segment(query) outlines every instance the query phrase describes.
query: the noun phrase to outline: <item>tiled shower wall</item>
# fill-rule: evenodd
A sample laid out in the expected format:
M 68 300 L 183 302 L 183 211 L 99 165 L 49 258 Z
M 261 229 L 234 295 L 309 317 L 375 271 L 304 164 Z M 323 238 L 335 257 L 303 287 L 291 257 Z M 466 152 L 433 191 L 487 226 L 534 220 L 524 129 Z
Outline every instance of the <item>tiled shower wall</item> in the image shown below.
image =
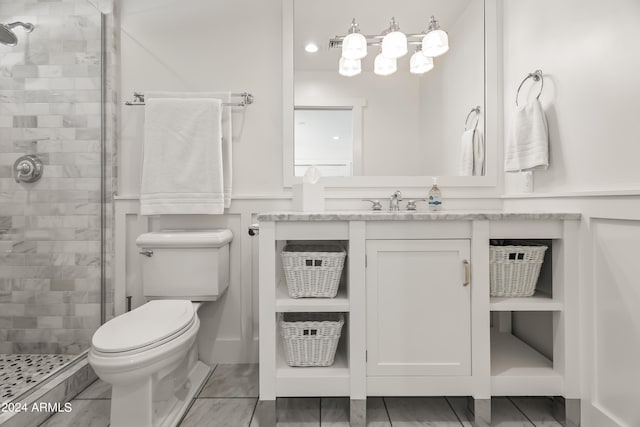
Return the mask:
M 0 46 L 0 353 L 53 353 L 76 354 L 88 347 L 91 336 L 100 323 L 101 277 L 101 15 L 87 0 L 0 0 L 0 21 L 4 23 L 21 20 L 35 23 L 36 29 L 29 34 L 16 27 L 19 43 L 16 47 Z M 13 163 L 20 155 L 36 153 L 45 163 L 42 180 L 32 184 L 16 183 L 13 174 Z M 106 167 L 108 180 L 106 200 L 110 201 L 113 151 L 109 148 Z M 114 121 L 108 121 L 109 138 L 114 138 Z M 110 220 L 110 202 L 106 210 Z

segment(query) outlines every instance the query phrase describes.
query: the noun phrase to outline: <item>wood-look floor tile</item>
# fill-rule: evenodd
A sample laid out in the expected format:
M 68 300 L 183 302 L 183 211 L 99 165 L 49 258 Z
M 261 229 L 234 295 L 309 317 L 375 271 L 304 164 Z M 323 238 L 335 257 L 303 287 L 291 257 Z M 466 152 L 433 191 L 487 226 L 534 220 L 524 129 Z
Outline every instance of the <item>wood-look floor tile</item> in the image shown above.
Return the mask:
M 367 415 L 366 413 L 368 427 L 391 427 L 391 423 L 382 397 L 368 397 L 367 400 Z
M 472 412 L 468 409 L 469 401 L 468 403 L 469 397 L 447 397 L 446 399 L 452 408 L 464 427 L 472 427 L 474 418 Z
M 248 427 L 250 423 L 255 407 L 257 400 L 256 398 L 233 398 L 211 399 L 196 399 L 179 427 Z
M 535 427 L 532 423 L 528 421 L 526 417 L 513 405 L 513 403 L 506 398 L 500 397 L 493 397 L 491 401 L 491 415 L 492 427 Z
M 536 427 L 561 427 L 561 425 L 553 416 L 553 401 L 551 398 L 539 397 L 519 397 L 515 398 L 510 398 L 510 399 L 520 411 L 524 413 L 529 420 L 533 422 Z
M 84 400 L 91 399 L 111 399 L 111 385 L 99 379 L 90 385 L 77 396 L 76 399 Z
M 62 413 L 57 413 L 42 424 L 41 427 L 67 427 L 71 426 L 94 427 L 105 427 L 109 426 L 111 400 L 73 400 L 71 403 L 72 412 Z
M 349 427 L 350 407 L 349 398 L 340 398 L 326 397 L 321 399 L 321 413 L 320 418 L 322 427 Z
M 277 423 L 278 427 L 320 427 L 320 398 L 278 398 L 276 406 L 277 416 Z
M 198 396 L 200 398 L 204 397 L 209 398 L 242 397 L 258 397 L 259 393 L 258 378 L 258 364 L 219 364 L 215 369 L 204 387 Z
M 386 404 L 391 422 L 394 427 L 421 426 L 448 427 L 460 427 L 461 425 L 456 415 L 447 402 L 445 398 L 439 397 L 396 398 L 384 398 Z

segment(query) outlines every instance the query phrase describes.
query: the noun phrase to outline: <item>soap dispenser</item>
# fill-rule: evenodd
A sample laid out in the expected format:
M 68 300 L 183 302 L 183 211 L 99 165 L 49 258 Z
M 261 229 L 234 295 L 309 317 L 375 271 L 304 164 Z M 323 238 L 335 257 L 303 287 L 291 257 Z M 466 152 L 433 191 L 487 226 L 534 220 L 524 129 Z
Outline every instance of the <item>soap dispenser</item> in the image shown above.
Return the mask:
M 432 177 L 433 185 L 430 190 L 428 196 L 428 205 L 430 211 L 440 211 L 442 204 L 442 195 L 440 190 L 437 185 L 437 177 Z

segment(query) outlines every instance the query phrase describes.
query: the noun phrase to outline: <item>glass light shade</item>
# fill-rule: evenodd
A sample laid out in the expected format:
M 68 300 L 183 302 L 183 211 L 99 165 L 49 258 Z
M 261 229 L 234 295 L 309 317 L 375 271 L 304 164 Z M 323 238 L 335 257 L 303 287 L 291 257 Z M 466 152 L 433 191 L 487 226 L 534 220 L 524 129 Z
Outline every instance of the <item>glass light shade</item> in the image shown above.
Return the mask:
M 426 56 L 419 50 L 414 53 L 410 59 L 410 72 L 414 74 L 423 74 L 431 70 L 434 66 L 432 58 Z
M 381 53 L 376 56 L 374 63 L 374 73 L 378 75 L 386 76 L 395 73 L 397 70 L 397 63 L 396 59 L 387 57 Z
M 405 34 L 399 31 L 392 31 L 384 36 L 381 46 L 382 49 L 381 54 L 389 58 L 394 59 L 399 58 L 403 56 L 408 52 L 407 45 L 407 38 Z
M 357 75 L 361 73 L 361 59 L 350 59 L 341 57 L 339 63 L 339 74 L 345 76 L 349 77 Z
M 358 33 L 349 33 L 344 39 L 342 43 L 342 57 L 353 60 L 360 59 L 367 55 L 367 40 L 362 34 Z
M 446 53 L 449 49 L 448 35 L 445 31 L 438 29 L 430 31 L 426 34 L 422 41 L 422 51 L 425 56 L 430 57 L 436 57 Z

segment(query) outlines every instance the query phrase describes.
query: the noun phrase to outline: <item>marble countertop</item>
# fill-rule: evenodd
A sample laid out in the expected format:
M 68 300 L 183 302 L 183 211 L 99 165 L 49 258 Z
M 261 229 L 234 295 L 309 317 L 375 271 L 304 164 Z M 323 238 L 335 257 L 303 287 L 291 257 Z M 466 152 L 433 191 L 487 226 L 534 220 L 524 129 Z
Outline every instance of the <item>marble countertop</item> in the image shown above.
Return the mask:
M 390 220 L 413 221 L 437 221 L 442 220 L 446 221 L 485 220 L 578 220 L 582 217 L 580 213 L 539 211 L 519 212 L 493 211 L 440 211 L 436 212 L 420 211 L 401 211 L 397 212 L 383 211 L 357 211 L 295 212 L 291 211 L 271 212 L 257 214 L 257 221 L 386 221 Z

